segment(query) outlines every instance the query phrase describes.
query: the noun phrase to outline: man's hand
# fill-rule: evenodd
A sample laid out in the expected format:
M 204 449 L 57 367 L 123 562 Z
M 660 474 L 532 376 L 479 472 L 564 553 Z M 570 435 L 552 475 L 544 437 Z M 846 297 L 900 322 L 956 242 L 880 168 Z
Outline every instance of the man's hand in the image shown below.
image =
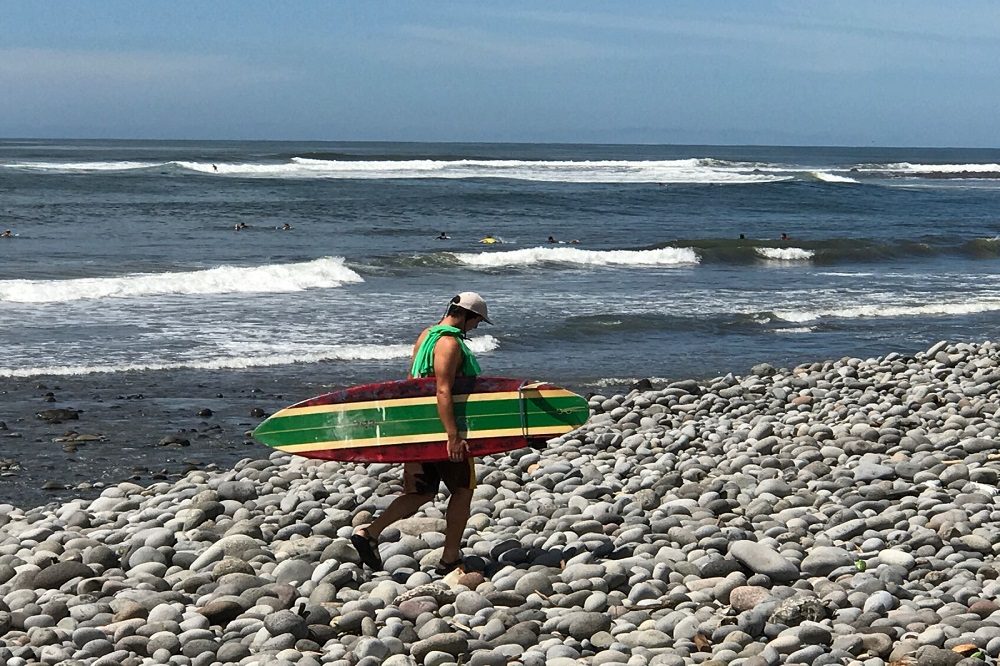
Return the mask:
M 455 437 L 449 436 L 447 444 L 447 450 L 450 462 L 460 462 L 466 459 L 469 454 L 468 442 L 456 435 Z

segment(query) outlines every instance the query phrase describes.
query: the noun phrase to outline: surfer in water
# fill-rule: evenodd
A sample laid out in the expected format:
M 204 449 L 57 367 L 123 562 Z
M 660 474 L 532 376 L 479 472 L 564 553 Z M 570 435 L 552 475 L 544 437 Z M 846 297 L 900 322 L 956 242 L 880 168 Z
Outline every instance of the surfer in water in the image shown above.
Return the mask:
M 403 492 L 367 526 L 359 526 L 350 538 L 362 561 L 376 571 L 383 567 L 378 552 L 378 540 L 381 533 L 396 521 L 413 515 L 426 503 L 434 499 L 442 481 L 452 494 L 447 509 L 444 549 L 436 573 L 443 576 L 462 565 L 460 550 L 462 537 L 469 518 L 472 497 L 476 482 L 475 462 L 469 455 L 468 443 L 461 437 L 455 417 L 452 390 L 456 377 L 480 375 L 480 366 L 464 341 L 465 336 L 482 322 L 490 323 L 486 303 L 478 293 L 462 292 L 451 299 L 445 315 L 438 324 L 425 329 L 414 343 L 410 374 L 413 378 L 433 376 L 437 379 L 437 412 L 447 434 L 448 461 L 404 464 Z
M 438 240 L 449 240 L 450 238 L 446 233 L 442 231 L 436 238 Z

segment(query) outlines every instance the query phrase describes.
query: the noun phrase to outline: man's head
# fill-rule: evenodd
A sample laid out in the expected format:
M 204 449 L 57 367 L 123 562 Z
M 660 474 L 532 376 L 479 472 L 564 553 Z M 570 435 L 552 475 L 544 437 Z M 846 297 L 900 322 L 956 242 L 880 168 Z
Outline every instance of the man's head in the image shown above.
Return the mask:
M 462 292 L 452 298 L 445 317 L 455 319 L 464 324 L 460 327 L 465 333 L 477 327 L 480 321 L 492 324 L 488 316 L 488 310 L 485 301 L 477 292 Z

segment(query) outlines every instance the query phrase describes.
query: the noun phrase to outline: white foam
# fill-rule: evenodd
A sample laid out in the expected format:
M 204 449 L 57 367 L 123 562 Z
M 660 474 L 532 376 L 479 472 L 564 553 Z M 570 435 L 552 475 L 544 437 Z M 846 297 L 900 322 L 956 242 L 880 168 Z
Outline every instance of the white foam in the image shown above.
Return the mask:
M 599 379 L 593 382 L 586 384 L 586 386 L 601 387 L 615 387 L 632 385 L 638 382 L 642 379 L 647 379 L 654 384 L 667 384 L 675 380 L 660 377 L 632 378 L 609 377 Z
M 920 304 L 903 304 L 897 305 L 877 304 L 838 309 L 818 310 L 801 310 L 775 311 L 775 315 L 785 321 L 798 323 L 818 320 L 823 317 L 847 319 L 955 315 L 965 315 L 996 311 L 1000 311 L 1000 299 L 989 298 L 971 302 Z
M 455 253 L 455 257 L 464 264 L 477 267 L 527 266 L 548 263 L 555 263 L 588 266 L 665 266 L 694 265 L 699 263 L 699 256 L 690 248 L 665 248 L 653 250 L 587 250 L 565 247 L 552 248 L 548 247 L 536 247 L 518 250 L 476 253 Z
M 125 171 L 163 166 L 163 163 L 155 162 L 115 161 L 98 161 L 96 162 L 20 162 L 0 164 L 2 167 L 14 169 L 36 171 L 71 172 L 88 172 Z
M 298 350 L 291 353 L 261 353 L 253 354 L 239 353 L 202 360 L 185 360 L 162 363 L 147 362 L 115 363 L 88 365 L 56 365 L 21 368 L 0 368 L 0 377 L 29 377 L 43 375 L 67 376 L 106 373 L 191 369 L 200 370 L 219 370 L 257 368 L 296 364 L 305 364 L 336 361 L 375 361 L 408 358 L 412 352 L 412 345 L 407 344 L 385 345 L 362 344 L 358 345 L 330 345 Z M 468 340 L 469 347 L 477 354 L 488 353 L 499 348 L 499 341 L 489 334 Z
M 926 164 L 903 162 L 887 164 L 878 168 L 870 168 L 865 170 L 880 171 L 885 170 L 897 172 L 930 173 L 960 173 L 964 172 L 979 173 L 1000 172 L 1000 164 L 994 163 L 941 164 Z
M 811 171 L 811 175 L 818 180 L 830 183 L 858 183 L 859 181 L 849 177 L 839 175 L 821 171 Z
M 0 302 L 37 303 L 51 303 L 90 299 L 138 297 L 175 294 L 209 294 L 271 292 L 294 292 L 312 288 L 335 288 L 347 283 L 363 282 L 361 276 L 345 266 L 343 257 L 325 257 L 308 262 L 247 267 L 223 266 L 198 271 L 130 274 L 115 277 L 83 278 L 60 280 L 0 280 Z
M 712 159 L 571 161 L 541 160 L 358 160 L 324 160 L 297 157 L 286 163 L 216 163 L 180 161 L 172 163 L 182 168 L 208 174 L 253 177 L 286 178 L 398 179 L 431 178 L 465 179 L 470 178 L 503 178 L 549 182 L 613 183 L 709 183 L 713 184 L 770 182 L 786 180 L 791 176 L 757 171 L 744 164 L 724 162 Z
M 347 162 L 294 158 L 293 163 L 321 172 L 328 171 L 353 177 L 376 177 L 493 178 L 508 178 L 526 180 L 556 182 L 611 183 L 749 183 L 782 180 L 786 177 L 754 172 L 742 167 L 705 159 L 657 160 L 557 161 L 553 160 L 464 160 L 442 161 L 434 160 Z
M 219 176 L 302 179 L 323 178 L 336 179 L 501 178 L 549 182 L 608 183 L 657 183 L 666 184 L 689 183 L 721 184 L 764 183 L 795 179 L 787 170 L 753 163 L 732 162 L 707 158 L 695 158 L 676 160 L 587 160 L 571 161 L 549 160 L 325 160 L 295 157 L 285 162 L 216 162 L 182 160 L 166 162 L 106 161 L 82 162 L 16 162 L 0 165 L 9 168 L 58 173 L 73 172 L 107 172 L 169 167 Z
M 780 261 L 807 261 L 812 259 L 816 255 L 814 251 L 797 248 L 756 247 L 755 252 L 766 259 Z

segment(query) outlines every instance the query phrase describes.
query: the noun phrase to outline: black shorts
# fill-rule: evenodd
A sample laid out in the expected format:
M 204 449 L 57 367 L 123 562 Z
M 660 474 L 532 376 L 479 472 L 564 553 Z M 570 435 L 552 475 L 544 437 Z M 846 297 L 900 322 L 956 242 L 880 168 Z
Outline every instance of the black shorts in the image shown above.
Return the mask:
M 448 461 L 404 464 L 404 493 L 436 494 L 440 487 L 441 481 L 452 492 L 458 489 L 465 489 L 474 490 L 476 486 L 476 475 L 474 459 L 470 457 L 466 461 L 456 462 Z

